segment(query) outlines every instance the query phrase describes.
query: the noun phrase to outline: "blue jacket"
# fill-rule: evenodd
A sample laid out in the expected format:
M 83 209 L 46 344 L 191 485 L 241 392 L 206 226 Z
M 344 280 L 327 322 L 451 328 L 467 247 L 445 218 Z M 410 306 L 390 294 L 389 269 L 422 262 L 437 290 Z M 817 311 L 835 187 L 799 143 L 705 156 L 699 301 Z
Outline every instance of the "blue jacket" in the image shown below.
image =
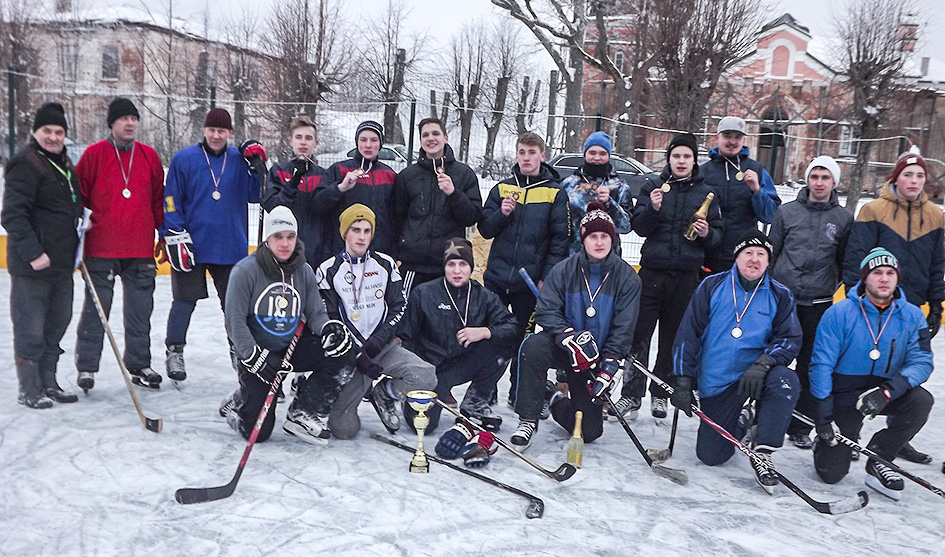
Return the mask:
M 933 368 L 929 330 L 923 312 L 905 299 L 902 289 L 898 289 L 892 304 L 881 315 L 877 307 L 866 299 L 862 283 L 858 283 L 845 299 L 829 308 L 825 313 L 818 327 L 809 374 L 811 395 L 818 400 L 819 419 L 830 419 L 834 407 L 845 408 L 853 407 L 859 395 L 867 389 L 880 385 L 888 389 L 892 401 L 927 380 Z M 884 322 L 889 321 L 877 344 L 881 357 L 875 362 L 868 357 L 874 345 L 862 312 L 869 318 L 874 334 L 878 334 Z
M 606 210 L 613 220 L 617 234 L 625 234 L 631 231 L 631 214 L 626 208 L 633 208 L 633 199 L 628 185 L 616 172 L 611 166 L 607 179 L 594 177 L 583 173 L 583 164 L 571 175 L 561 181 L 561 188 L 568 197 L 571 226 L 570 255 L 583 251 L 583 245 L 580 239 L 580 222 L 586 212 L 587 206 L 591 201 L 597 201 L 597 188 L 602 185 L 611 188 L 610 193 L 611 199 Z M 614 245 L 619 254 L 619 235 L 618 240 Z
M 747 367 L 763 353 L 769 354 L 777 365 L 787 366 L 797 355 L 801 344 L 801 329 L 796 315 L 794 299 L 789 289 L 767 276 L 763 277 L 754 298 L 746 311 L 746 306 L 751 294 L 743 289 L 737 277 L 737 269 L 734 265 L 729 271 L 708 276 L 699 286 L 693 296 L 676 336 L 673 349 L 673 371 L 675 375 L 685 375 L 696 378 L 700 396 L 707 397 L 715 396 L 740 379 Z M 738 313 L 745 312 L 740 324 L 743 334 L 738 340 L 730 334 L 736 326 L 733 285 L 738 301 Z

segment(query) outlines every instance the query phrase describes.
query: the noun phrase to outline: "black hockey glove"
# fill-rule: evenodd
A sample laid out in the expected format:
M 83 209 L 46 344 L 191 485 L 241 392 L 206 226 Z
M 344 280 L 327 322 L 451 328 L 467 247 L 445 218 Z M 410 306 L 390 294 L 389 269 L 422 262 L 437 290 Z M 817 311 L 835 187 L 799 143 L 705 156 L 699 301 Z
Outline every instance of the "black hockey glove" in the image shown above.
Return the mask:
M 373 380 L 378 379 L 383 372 L 383 368 L 364 353 L 360 353 L 356 358 L 356 364 L 358 371 L 367 377 Z
M 673 376 L 674 390 L 670 397 L 671 403 L 676 407 L 685 413 L 688 417 L 692 417 L 692 406 L 694 400 L 692 378 L 684 375 L 678 376 Z
M 361 352 L 372 359 L 376 358 L 381 352 L 385 345 L 380 339 L 375 336 L 370 336 L 363 345 Z
M 584 372 L 595 368 L 600 358 L 600 354 L 598 346 L 592 332 L 585 330 L 576 332 L 570 327 L 563 332 L 555 336 L 555 340 L 559 347 L 567 352 L 570 358 L 570 365 L 573 370 L 577 372 Z
M 815 427 L 818 438 L 829 446 L 836 446 L 838 442 L 836 436 L 839 432 L 833 420 L 826 423 L 818 423 Z
M 620 362 L 613 358 L 605 358 L 599 368 L 598 373 L 591 390 L 592 400 L 595 404 L 602 405 L 606 402 L 606 394 L 611 384 L 621 368 Z
M 307 159 L 301 158 L 295 158 L 292 162 L 292 175 L 290 179 L 287 183 L 292 189 L 297 189 L 303 178 L 305 173 L 308 171 L 308 163 Z
M 240 362 L 247 371 L 253 374 L 265 383 L 271 385 L 277 374 L 281 372 L 286 373 L 292 372 L 294 368 L 290 362 L 284 361 L 283 356 L 279 353 L 255 346 L 251 355 L 247 358 L 239 360 Z
M 342 356 L 348 352 L 352 346 L 352 340 L 350 334 L 342 322 L 335 320 L 329 320 L 323 326 L 320 332 L 321 344 L 323 350 L 328 357 L 335 358 Z
M 930 302 L 929 314 L 927 320 L 931 338 L 934 338 L 941 328 L 942 322 L 943 308 L 941 302 Z
M 863 392 L 857 399 L 856 407 L 865 417 L 873 418 L 883 410 L 889 402 L 891 397 L 888 389 L 885 386 L 881 385 Z
M 762 394 L 766 376 L 775 363 L 772 357 L 766 353 L 762 353 L 745 371 L 739 381 L 737 389 L 738 394 L 747 396 L 756 400 L 760 398 Z
M 193 270 L 194 260 L 194 248 L 190 234 L 185 230 L 179 231 L 169 230 L 164 238 L 166 253 L 171 266 L 175 270 L 179 272 L 189 272 Z

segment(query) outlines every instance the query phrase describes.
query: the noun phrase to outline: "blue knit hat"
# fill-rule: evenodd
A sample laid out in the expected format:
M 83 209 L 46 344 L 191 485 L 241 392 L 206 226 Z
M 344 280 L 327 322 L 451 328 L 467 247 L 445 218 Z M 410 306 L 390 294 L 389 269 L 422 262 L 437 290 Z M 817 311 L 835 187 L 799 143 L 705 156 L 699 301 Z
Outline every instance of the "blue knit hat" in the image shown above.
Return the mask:
M 604 132 L 598 131 L 590 134 L 586 139 L 583 146 L 583 152 L 586 153 L 589 148 L 593 146 L 598 146 L 606 150 L 609 156 L 612 152 L 612 141 L 610 136 Z

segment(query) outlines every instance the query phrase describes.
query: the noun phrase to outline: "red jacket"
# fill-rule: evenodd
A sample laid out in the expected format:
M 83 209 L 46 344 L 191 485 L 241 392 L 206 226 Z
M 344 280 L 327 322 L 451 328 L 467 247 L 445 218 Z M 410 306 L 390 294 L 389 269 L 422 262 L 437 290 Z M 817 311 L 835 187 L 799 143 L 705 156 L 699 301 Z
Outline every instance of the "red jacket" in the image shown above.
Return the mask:
M 132 159 L 132 150 L 120 151 L 121 167 L 114 145 L 106 139 L 87 147 L 76 167 L 84 205 L 92 210 L 91 227 L 86 234 L 85 255 L 89 257 L 119 258 L 142 257 L 153 257 L 155 231 L 163 222 L 164 171 L 159 157 L 152 148 L 139 142 L 135 142 Z M 122 194 L 126 187 L 122 169 L 128 177 L 127 188 L 131 193 L 127 198 Z

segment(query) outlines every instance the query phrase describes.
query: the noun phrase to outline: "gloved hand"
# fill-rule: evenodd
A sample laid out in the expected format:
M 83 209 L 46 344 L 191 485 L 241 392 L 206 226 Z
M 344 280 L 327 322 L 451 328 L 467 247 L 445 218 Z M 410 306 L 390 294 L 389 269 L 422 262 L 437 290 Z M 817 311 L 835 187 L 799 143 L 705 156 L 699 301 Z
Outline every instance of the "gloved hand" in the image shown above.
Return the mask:
M 883 410 L 890 400 L 890 395 L 888 389 L 882 385 L 880 385 L 864 392 L 859 396 L 855 407 L 866 417 L 873 418 Z
M 164 239 L 168 259 L 172 268 L 179 272 L 189 272 L 193 270 L 194 260 L 194 250 L 192 240 L 190 234 L 185 230 L 180 231 L 168 230 Z
M 342 322 L 335 320 L 328 320 L 323 326 L 320 332 L 321 344 L 323 350 L 328 357 L 336 358 L 342 356 L 348 352 L 352 346 L 352 342 L 350 334 Z
M 838 442 L 836 435 L 840 433 L 833 420 L 826 423 L 818 423 L 815 427 L 818 438 L 829 446 L 836 446 Z
M 738 394 L 748 396 L 749 398 L 758 399 L 761 397 L 766 376 L 775 363 L 772 357 L 766 353 L 762 353 L 745 371 L 739 381 L 737 389 Z
M 262 162 L 266 162 L 268 159 L 264 148 L 258 140 L 254 139 L 246 139 L 239 147 L 240 154 L 246 159 L 248 164 L 253 167 L 252 159 L 258 157 Z
M 595 368 L 600 358 L 599 348 L 592 333 L 586 330 L 576 332 L 570 327 L 563 332 L 555 336 L 555 340 L 559 347 L 567 352 L 570 358 L 570 364 L 573 371 L 582 372 Z
M 293 365 L 289 362 L 285 361 L 281 354 L 258 346 L 254 346 L 253 351 L 249 357 L 239 360 L 246 371 L 255 375 L 262 381 L 267 384 L 271 385 L 277 374 L 281 372 L 288 373 L 294 370 Z
M 385 345 L 380 339 L 375 336 L 370 336 L 365 342 L 362 347 L 361 352 L 373 359 L 378 356 Z
M 493 433 L 488 431 L 479 431 L 462 450 L 460 454 L 464 461 L 465 466 L 472 468 L 480 468 L 489 463 L 491 456 L 496 452 L 498 447 L 495 443 L 495 438 Z
M 931 337 L 934 338 L 940 329 L 942 324 L 943 307 L 941 302 L 930 302 L 929 314 L 927 320 Z
M 383 371 L 383 367 L 376 363 L 363 352 L 356 357 L 356 365 L 359 372 L 373 380 L 379 378 Z
M 168 256 L 165 240 L 159 237 L 156 243 L 153 251 L 154 257 L 158 265 L 169 261 Z
M 592 401 L 596 404 L 602 405 L 606 400 L 606 392 L 621 368 L 618 360 L 611 358 L 605 358 L 599 368 L 597 376 L 592 386 Z
M 464 449 L 467 444 L 473 437 L 475 431 L 472 425 L 462 418 L 457 418 L 455 424 L 441 436 L 435 448 L 436 455 L 444 459 L 454 459 L 460 456 L 460 452 Z
M 692 417 L 692 407 L 694 399 L 693 392 L 692 378 L 684 375 L 677 375 L 673 377 L 673 383 L 674 391 L 670 397 L 671 403 L 685 413 L 688 417 Z

